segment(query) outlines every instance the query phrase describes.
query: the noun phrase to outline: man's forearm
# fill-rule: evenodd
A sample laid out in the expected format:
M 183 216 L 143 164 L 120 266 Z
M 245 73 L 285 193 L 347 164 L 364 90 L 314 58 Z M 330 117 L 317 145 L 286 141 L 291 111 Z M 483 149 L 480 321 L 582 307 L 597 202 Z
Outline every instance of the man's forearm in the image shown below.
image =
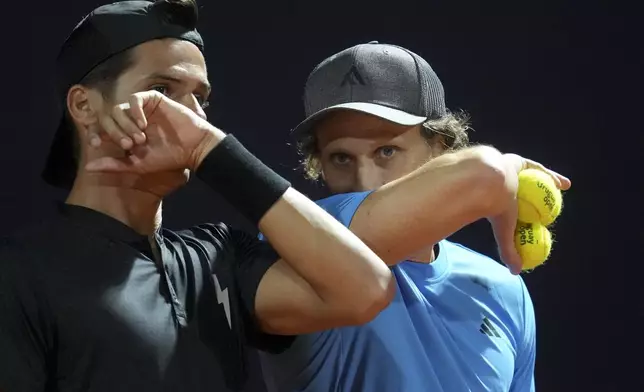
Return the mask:
M 264 165 L 229 136 L 227 140 L 221 140 L 223 133 L 216 133 L 213 138 L 214 142 L 200 154 L 198 176 L 223 196 L 253 223 L 258 224 L 261 231 L 284 261 L 313 289 L 321 301 L 335 310 L 330 313 L 355 315 L 354 319 L 361 320 L 360 313 L 364 311 L 365 319 L 372 317 L 388 304 L 393 295 L 393 278 L 391 272 L 378 256 L 345 227 L 313 202 L 289 186 L 286 181 Z
M 347 306 L 346 311 L 354 313 L 359 320 L 362 312 L 367 320 L 387 305 L 393 296 L 393 274 L 378 256 L 345 227 L 313 202 L 300 193 L 291 188 L 284 195 L 268 212 L 260 222 L 260 229 L 280 255 L 299 275 L 303 277 L 323 301 L 338 306 Z
M 404 177 L 385 186 L 371 194 L 360 207 L 353 218 L 350 228 L 357 235 L 389 265 L 397 264 L 412 254 L 447 237 L 464 226 L 475 221 L 498 213 L 507 199 L 505 182 L 506 176 L 502 154 L 490 147 L 475 147 L 469 149 L 443 155 L 432 160 L 419 169 Z

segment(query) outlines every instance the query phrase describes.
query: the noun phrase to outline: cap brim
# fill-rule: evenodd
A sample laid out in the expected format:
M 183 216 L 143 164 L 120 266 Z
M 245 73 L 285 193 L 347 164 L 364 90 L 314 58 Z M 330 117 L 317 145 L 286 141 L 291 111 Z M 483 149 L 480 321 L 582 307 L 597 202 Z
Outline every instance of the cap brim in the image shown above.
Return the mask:
M 72 133 L 63 117 L 61 119 L 53 139 L 45 165 L 41 175 L 44 181 L 52 186 L 69 190 L 72 186 L 74 182 L 76 174 L 76 164 L 74 156 L 74 143 Z
M 341 110 L 346 110 L 359 112 L 369 114 L 400 125 L 407 126 L 412 126 L 420 124 L 426 121 L 427 117 L 418 116 L 396 109 L 376 104 L 359 102 L 353 102 L 335 105 L 321 110 L 311 115 L 292 130 L 292 135 L 300 135 L 309 132 L 314 125 L 324 117 L 330 113 Z

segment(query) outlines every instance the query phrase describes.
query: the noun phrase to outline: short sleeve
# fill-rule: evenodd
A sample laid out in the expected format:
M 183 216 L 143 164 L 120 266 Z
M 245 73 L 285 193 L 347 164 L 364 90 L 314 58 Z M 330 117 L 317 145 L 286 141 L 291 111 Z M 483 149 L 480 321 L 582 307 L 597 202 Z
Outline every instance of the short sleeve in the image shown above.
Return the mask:
M 316 204 L 325 210 L 329 214 L 344 225 L 345 227 L 349 227 L 354 216 L 357 210 L 363 202 L 373 191 L 367 191 L 365 192 L 358 192 L 334 195 L 330 197 L 316 201 Z M 266 239 L 261 232 L 258 236 L 259 239 L 265 241 Z
M 44 391 L 47 379 L 46 360 L 47 347 L 44 330 L 47 326 L 34 289 L 28 285 L 30 280 L 24 270 L 24 264 L 19 253 L 5 244 L 0 246 L 0 391 L 17 392 Z
M 280 353 L 290 346 L 294 338 L 291 336 L 275 335 L 264 333 L 259 327 L 256 316 L 255 307 L 255 301 L 259 284 L 270 267 L 281 258 L 269 243 L 262 241 L 247 233 L 239 231 L 233 231 L 233 239 L 236 249 L 237 261 L 235 265 L 235 277 L 243 309 L 241 313 L 244 324 L 245 334 L 249 344 L 257 349 L 271 353 Z
M 327 212 L 341 222 L 344 226 L 349 227 L 354 216 L 357 210 L 364 201 L 373 191 L 368 191 L 366 192 L 359 192 L 339 194 L 323 199 L 317 201 L 316 203 Z
M 535 392 L 535 383 L 534 376 L 536 356 L 536 322 L 533 304 L 525 283 L 521 279 L 521 285 L 523 297 L 523 325 L 522 344 L 519 348 L 515 364 L 515 370 L 510 392 Z

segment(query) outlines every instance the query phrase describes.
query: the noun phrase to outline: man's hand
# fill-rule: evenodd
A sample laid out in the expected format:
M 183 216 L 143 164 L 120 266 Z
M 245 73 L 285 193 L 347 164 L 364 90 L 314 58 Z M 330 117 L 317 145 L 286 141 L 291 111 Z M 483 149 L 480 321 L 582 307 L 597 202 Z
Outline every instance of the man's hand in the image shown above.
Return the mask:
M 125 158 L 103 157 L 90 162 L 86 166 L 87 171 L 100 172 L 126 172 L 142 174 L 183 169 L 195 170 L 211 149 L 225 137 L 224 133 L 213 126 L 195 112 L 155 91 L 135 93 L 130 97 L 129 102 L 115 106 L 110 112 L 99 120 L 99 129 L 93 131 L 89 138 L 91 145 L 97 147 L 101 142 L 100 136 L 105 136 L 129 152 Z
M 500 214 L 492 217 L 488 218 L 492 225 L 496 241 L 498 245 L 501 259 L 508 267 L 513 274 L 519 274 L 522 269 L 522 260 L 516 249 L 514 242 L 514 232 L 516 228 L 518 213 L 517 197 L 518 183 L 518 173 L 523 170 L 531 168 L 541 170 L 551 176 L 559 189 L 564 190 L 568 190 L 571 185 L 571 181 L 560 174 L 546 168 L 539 163 L 519 156 L 514 154 L 503 154 L 506 173 L 506 186 L 513 198 L 508 203 L 508 208 Z

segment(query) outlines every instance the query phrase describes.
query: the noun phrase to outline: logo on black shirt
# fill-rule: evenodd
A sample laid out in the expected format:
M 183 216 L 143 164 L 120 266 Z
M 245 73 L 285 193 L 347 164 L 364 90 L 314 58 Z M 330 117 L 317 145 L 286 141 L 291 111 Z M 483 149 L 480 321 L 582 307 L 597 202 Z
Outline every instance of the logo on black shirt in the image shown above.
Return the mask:
M 228 288 L 222 289 L 219 281 L 216 275 L 213 274 L 216 292 L 217 300 L 219 304 L 223 305 L 225 313 L 230 328 L 232 331 L 232 326 L 230 310 L 230 304 L 229 297 Z

